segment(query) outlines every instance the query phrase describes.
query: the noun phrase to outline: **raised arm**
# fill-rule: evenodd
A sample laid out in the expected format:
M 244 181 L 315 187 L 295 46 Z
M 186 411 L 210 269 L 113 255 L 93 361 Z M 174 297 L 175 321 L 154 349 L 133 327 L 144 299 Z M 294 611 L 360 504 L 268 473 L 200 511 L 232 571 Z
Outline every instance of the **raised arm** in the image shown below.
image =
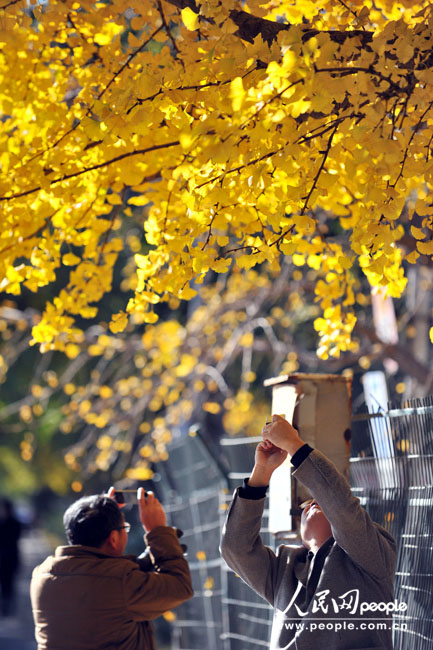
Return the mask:
M 354 562 L 368 573 L 380 578 L 394 574 L 396 562 L 396 545 L 394 539 L 384 528 L 373 522 L 367 512 L 360 504 L 359 499 L 353 496 L 346 480 L 338 471 L 334 464 L 318 450 L 313 450 L 310 454 L 294 473 L 295 477 L 307 487 L 322 509 L 331 526 L 333 536 L 337 543 L 351 558 Z
M 357 498 L 352 495 L 348 482 L 338 471 L 333 463 L 317 450 L 312 450 L 292 474 L 308 488 L 313 498 L 317 501 L 331 526 L 333 536 L 337 543 L 351 558 L 358 565 L 367 572 L 380 578 L 394 573 L 396 560 L 396 545 L 392 537 L 384 528 L 373 522 Z M 299 437 L 288 422 L 280 418 L 277 422 L 270 424 L 264 434 L 266 438 L 283 449 L 290 450 L 299 443 Z
M 221 542 L 220 550 L 225 561 L 246 583 L 272 605 L 274 598 L 274 587 L 278 558 L 271 549 L 264 545 L 260 536 L 260 530 L 267 486 L 274 470 L 282 464 L 287 456 L 287 452 L 276 447 L 272 443 L 264 441 L 257 446 L 255 454 L 255 463 L 252 473 L 245 486 L 237 489 L 228 511 Z
M 190 574 L 188 565 L 183 555 L 183 550 L 179 542 L 174 528 L 167 526 L 164 508 L 152 492 L 145 493 L 143 489 L 139 488 L 137 497 L 141 522 L 146 533 L 145 538 L 154 564 L 158 567 L 157 571 L 147 572 L 141 571 L 138 567 L 130 572 L 125 581 L 126 607 L 133 617 L 138 620 L 149 620 L 158 616 L 192 597 L 193 593 Z

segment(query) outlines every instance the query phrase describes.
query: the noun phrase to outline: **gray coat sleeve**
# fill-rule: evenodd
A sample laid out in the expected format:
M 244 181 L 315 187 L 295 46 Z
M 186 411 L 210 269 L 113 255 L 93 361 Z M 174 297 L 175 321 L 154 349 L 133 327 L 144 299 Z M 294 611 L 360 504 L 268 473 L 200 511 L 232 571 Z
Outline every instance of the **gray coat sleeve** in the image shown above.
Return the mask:
M 222 535 L 220 549 L 222 556 L 230 568 L 234 570 L 247 584 L 272 605 L 274 601 L 274 578 L 277 574 L 278 558 L 272 550 L 264 545 L 259 534 L 265 499 L 256 500 L 246 499 L 239 496 L 238 489 L 234 493 L 233 500 L 228 511 Z
M 317 450 L 313 450 L 310 454 L 292 474 L 305 485 L 316 500 L 330 523 L 334 539 L 356 564 L 368 573 L 378 578 L 394 576 L 396 561 L 396 544 L 391 535 L 383 528 L 371 520 L 365 509 L 361 507 L 359 499 L 352 495 L 349 484 L 339 472 L 333 463 Z

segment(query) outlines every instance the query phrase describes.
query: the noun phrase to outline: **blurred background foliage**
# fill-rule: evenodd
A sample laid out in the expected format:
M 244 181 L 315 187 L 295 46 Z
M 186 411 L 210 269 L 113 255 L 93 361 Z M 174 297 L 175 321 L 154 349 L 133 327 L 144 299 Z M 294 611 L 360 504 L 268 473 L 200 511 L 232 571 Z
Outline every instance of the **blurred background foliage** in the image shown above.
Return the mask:
M 433 277 L 429 264 L 413 266 L 409 269 L 409 289 L 403 298 L 394 302 L 399 333 L 399 341 L 391 344 L 377 335 L 372 319 L 370 287 L 362 273 L 354 267 L 353 272 L 357 277 L 355 348 L 333 359 L 321 360 L 316 355 L 317 340 L 313 324 L 320 311 L 314 300 L 314 286 L 317 279 L 314 268 L 298 268 L 288 259 L 282 260 L 282 270 L 276 273 L 265 264 L 249 270 L 232 267 L 227 274 L 208 274 L 194 299 L 187 302 L 171 298 L 156 308 L 160 320 L 155 324 L 130 323 L 124 332 L 113 335 L 108 326 L 109 316 L 126 303 L 136 287 L 134 254 L 148 251 L 143 229 L 146 208 L 135 208 L 131 216 L 117 215 L 114 228 L 124 245 L 116 265 L 112 292 L 101 300 L 95 320 L 78 322 L 86 334 L 81 345 L 68 344 L 65 354 L 54 351 L 43 353 L 29 345 L 32 326 L 39 321 L 45 303 L 68 282 L 68 269 L 64 266 L 53 284 L 33 295 L 26 288 L 18 298 L 2 296 L 0 311 L 0 491 L 20 497 L 32 496 L 46 504 L 52 499 L 99 491 L 112 484 L 125 487 L 152 483 L 156 464 L 167 459 L 167 448 L 173 436 L 186 435 L 197 424 L 216 455 L 220 435 L 257 435 L 270 408 L 270 397 L 262 386 L 266 377 L 297 372 L 345 372 L 354 376 L 357 401 L 357 379 L 368 369 L 382 369 L 385 358 L 395 359 L 389 379 L 390 397 L 411 397 L 431 393 L 430 348 L 426 343 L 432 319 L 430 299 Z M 320 214 L 322 226 L 330 240 L 343 236 L 335 221 Z

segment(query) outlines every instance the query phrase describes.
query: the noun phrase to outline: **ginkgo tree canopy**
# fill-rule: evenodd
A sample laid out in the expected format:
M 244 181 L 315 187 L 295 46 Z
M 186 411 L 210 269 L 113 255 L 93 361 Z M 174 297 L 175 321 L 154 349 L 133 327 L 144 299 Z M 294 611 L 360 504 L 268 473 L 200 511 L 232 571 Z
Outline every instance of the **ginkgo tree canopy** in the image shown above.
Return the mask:
M 353 325 L 354 281 L 361 269 L 373 286 L 385 287 L 389 295 L 399 297 L 405 289 L 404 260 L 415 264 L 419 255 L 432 256 L 433 114 L 433 12 L 430 2 L 378 0 L 282 0 L 278 2 L 222 0 L 133 0 L 29 3 L 19 0 L 3 0 L 0 12 L 1 83 L 0 88 L 0 204 L 0 291 L 13 295 L 53 283 L 60 268 L 70 267 L 68 281 L 46 308 L 32 335 L 43 350 L 68 348 L 71 356 L 84 337 L 76 319 L 97 317 L 99 299 L 111 290 L 114 264 L 122 247 L 121 223 L 140 214 L 148 248 L 138 251 L 129 273 L 134 294 L 121 311 L 112 315 L 111 332 L 121 332 L 131 317 L 135 323 L 154 323 L 158 318 L 158 304 L 173 297 L 191 299 L 208 272 L 225 273 L 234 265 L 244 270 L 265 262 L 276 275 L 285 255 L 298 267 L 316 270 L 315 294 L 324 315 L 315 321 L 322 358 L 350 348 Z M 340 236 L 329 236 L 323 219 L 339 221 Z M 411 250 L 398 245 L 405 232 L 414 238 Z

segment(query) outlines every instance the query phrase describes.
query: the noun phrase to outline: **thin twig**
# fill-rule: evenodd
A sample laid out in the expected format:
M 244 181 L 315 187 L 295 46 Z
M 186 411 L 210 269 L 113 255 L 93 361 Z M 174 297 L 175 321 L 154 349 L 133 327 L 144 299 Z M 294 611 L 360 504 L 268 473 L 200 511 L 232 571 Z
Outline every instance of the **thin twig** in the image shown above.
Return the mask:
M 283 146 L 276 150 L 268 153 L 245 164 L 229 170 L 222 173 L 216 177 L 208 180 L 201 184 L 197 186 L 198 189 L 208 184 L 213 182 L 217 182 L 222 179 L 223 180 L 225 176 L 235 173 L 244 169 L 256 163 L 269 158 L 283 151 L 287 145 L 283 145 Z
M 99 101 L 101 98 L 109 88 L 115 80 L 138 54 L 143 50 L 156 35 L 163 29 L 163 25 L 161 25 L 148 37 L 146 41 L 139 46 L 128 58 L 125 62 L 113 76 L 112 78 L 106 86 L 97 97 Z M 90 107 L 89 111 L 93 110 Z
M 39 236 L 43 230 L 50 222 L 57 213 L 58 211 L 57 209 L 55 212 L 46 218 L 44 224 L 38 228 L 32 233 L 22 238 L 21 243 L 28 240 Z M 17 249 L 17 242 L 15 238 L 12 244 L 10 244 L 4 248 L 0 250 L 0 256 L 4 253 L 13 248 Z
M 344 8 L 352 14 L 353 14 L 356 19 L 358 19 L 358 17 L 357 13 L 353 10 L 342 0 L 337 0 Z M 362 26 L 361 27 L 362 29 L 366 29 Z
M 160 0 L 158 0 L 157 5 L 158 3 L 158 9 L 162 20 L 163 26 L 173 46 L 173 47 L 177 54 L 179 54 L 179 49 L 176 44 L 175 40 L 172 34 L 168 24 L 165 17 L 163 10 L 162 5 Z M 184 68 L 184 64 L 182 60 L 181 63 Z
M 101 98 L 115 80 L 128 65 L 131 61 L 154 37 L 158 32 L 162 30 L 163 26 L 159 26 L 152 34 L 141 46 L 130 55 L 126 61 L 113 76 L 107 85 L 96 98 L 100 100 Z M 77 120 L 75 124 L 65 133 L 52 144 L 44 150 L 37 153 L 27 160 L 25 164 L 31 162 L 40 156 L 43 155 L 54 148 L 76 129 L 81 124 L 81 120 Z M 94 106 L 90 106 L 86 112 L 86 116 L 89 116 L 92 112 Z M 68 13 L 68 18 L 77 32 L 81 35 L 71 19 Z
M 212 226 L 215 219 L 217 215 L 217 212 L 215 212 L 211 219 L 209 226 L 209 228 L 207 238 L 201 250 L 204 251 L 204 250 L 207 246 L 210 240 L 212 233 Z
M 320 166 L 313 181 L 313 182 L 300 213 L 301 217 L 305 212 L 307 208 L 309 200 L 316 186 L 321 173 L 323 169 L 331 148 L 332 140 L 337 130 L 339 125 L 336 124 L 328 140 L 327 149 L 323 152 L 324 154 Z M 295 225 L 291 225 L 288 229 L 281 234 L 270 246 L 278 246 L 279 242 L 285 237 L 293 231 Z
M 402 176 L 404 167 L 408 154 L 411 143 L 422 124 L 425 116 L 432 107 L 433 105 L 433 101 L 429 103 L 429 104 L 413 129 L 411 136 L 405 150 L 399 173 L 394 183 L 389 186 L 394 189 L 397 183 Z
M 193 90 L 197 91 L 216 86 L 219 87 L 227 84 L 232 82 L 231 78 L 225 81 L 215 82 L 210 82 L 205 84 L 189 86 L 177 87 L 173 88 L 176 92 L 188 90 Z M 162 88 L 152 95 L 144 98 L 137 98 L 136 102 L 126 111 L 127 116 L 136 106 L 142 105 L 145 102 L 149 101 L 153 101 L 155 98 L 164 93 L 164 90 L 169 92 L 172 88 L 168 88 L 162 89 Z

